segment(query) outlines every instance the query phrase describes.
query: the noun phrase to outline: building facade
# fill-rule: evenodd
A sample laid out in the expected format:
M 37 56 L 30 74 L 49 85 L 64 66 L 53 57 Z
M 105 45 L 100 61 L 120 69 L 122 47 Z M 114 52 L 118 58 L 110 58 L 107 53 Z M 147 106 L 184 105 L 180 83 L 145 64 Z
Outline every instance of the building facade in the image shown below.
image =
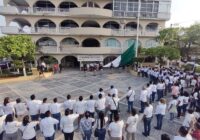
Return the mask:
M 165 22 L 170 19 L 171 0 L 141 0 L 140 5 L 138 0 L 4 0 L 4 6 L 0 7 L 0 14 L 5 16 L 6 26 L 1 28 L 2 33 L 7 34 L 24 34 L 31 35 L 32 39 L 37 45 L 36 59 L 39 60 L 45 57 L 52 56 L 65 67 L 74 67 L 79 66 L 80 62 L 87 61 L 98 61 L 106 63 L 112 60 L 125 51 L 132 43 L 136 41 L 137 30 L 138 28 L 139 42 L 140 46 L 145 47 L 153 47 L 157 45 L 155 38 L 158 34 L 159 30 L 165 27 Z M 138 12 L 139 10 L 139 25 L 137 25 Z

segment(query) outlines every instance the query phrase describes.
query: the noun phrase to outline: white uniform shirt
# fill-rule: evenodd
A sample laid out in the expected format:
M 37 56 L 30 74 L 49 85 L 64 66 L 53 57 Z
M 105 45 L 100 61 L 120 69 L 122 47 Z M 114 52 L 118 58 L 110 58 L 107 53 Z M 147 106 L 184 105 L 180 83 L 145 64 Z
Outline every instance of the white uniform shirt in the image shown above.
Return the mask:
M 133 90 L 129 90 L 127 93 L 128 98 L 129 96 L 129 100 L 130 102 L 134 101 L 135 97 L 135 91 Z
M 182 106 L 183 104 L 184 98 L 186 97 L 182 96 L 179 96 L 177 100 L 179 104 L 178 105 L 178 106 Z
M 182 126 L 189 127 L 190 127 L 191 122 L 195 120 L 195 118 L 194 114 L 191 114 L 187 113 L 182 124 Z
M 111 99 L 109 103 L 111 111 L 112 110 L 117 110 L 118 106 L 118 104 L 119 98 L 115 97 Z
M 49 107 L 49 109 L 51 113 L 52 114 L 56 114 L 61 112 L 61 110 L 62 104 L 58 103 L 52 103 Z
M 97 109 L 98 110 L 104 110 L 105 108 L 105 103 L 106 99 L 105 98 L 101 98 L 101 99 L 96 100 L 95 106 Z
M 118 90 L 115 88 L 114 88 L 110 90 L 110 94 L 112 95 L 115 94 L 115 97 L 118 97 Z
M 147 90 L 142 90 L 140 96 L 140 101 L 145 102 L 147 102 L 147 97 L 148 93 Z
M 86 111 L 93 112 L 95 112 L 95 102 L 97 101 L 93 100 L 88 100 L 86 103 Z
M 55 132 L 54 125 L 59 123 L 59 121 L 51 117 L 47 117 L 43 119 L 42 119 L 40 123 L 40 129 L 42 132 L 44 136 L 45 137 L 49 137 L 53 136 L 53 135 Z
M 4 115 L 0 117 L 0 135 L 3 131 L 3 127 L 4 121 L 6 117 L 6 115 Z
M 146 115 L 146 118 L 151 118 L 153 114 L 153 106 L 151 104 L 147 107 L 145 107 L 144 112 L 145 117 Z
M 72 114 L 67 116 L 63 116 L 61 117 L 60 126 L 61 130 L 63 130 L 63 132 L 68 133 L 72 133 L 73 132 L 75 128 L 74 127 L 74 122 L 78 117 L 80 115 L 76 114 Z
M 19 115 L 24 115 L 28 112 L 27 109 L 27 105 L 26 107 L 25 103 L 18 103 L 14 105 L 15 111 L 16 109 L 16 114 Z
M 179 136 L 174 136 L 174 139 L 172 140 L 189 140 L 185 137 Z
M 39 110 L 40 114 L 45 114 L 45 112 L 49 110 L 50 103 L 44 103 L 39 106 Z
M 30 115 L 37 115 L 39 112 L 39 107 L 42 102 L 39 100 L 31 100 L 27 102 L 27 104 L 28 110 Z
M 13 122 L 9 122 L 5 123 L 4 121 L 3 125 L 3 129 L 6 133 L 7 134 L 12 134 L 18 131 L 19 127 L 21 124 L 20 122 L 14 121 Z
M 0 116 L 4 115 L 4 111 L 3 106 L 4 105 L 0 104 Z
M 166 104 L 163 104 L 159 102 L 159 104 L 157 105 L 155 114 L 158 114 L 165 115 L 166 109 Z
M 84 101 L 77 101 L 75 105 L 75 112 L 78 114 L 84 114 L 86 110 L 86 102 Z
M 120 138 L 122 137 L 122 132 L 124 124 L 123 120 L 116 122 L 109 123 L 111 124 L 109 125 L 108 130 L 110 131 L 111 137 L 115 137 Z
M 9 102 L 11 103 L 7 103 L 6 106 L 3 106 L 4 113 L 7 115 L 9 114 L 13 114 L 15 112 L 14 109 L 14 104 L 16 103 L 12 102 Z
M 77 101 L 73 100 L 69 99 L 71 100 L 66 100 L 64 103 L 64 109 L 66 109 L 73 110 L 74 108 L 75 102 Z
M 139 120 L 139 116 L 137 114 L 134 116 L 129 116 L 126 123 L 128 125 L 127 130 L 129 133 L 133 133 L 137 131 L 137 124 Z
M 35 128 L 34 128 L 37 124 L 37 122 L 30 122 L 30 123 L 26 125 L 28 126 L 24 126 L 22 125 L 20 126 L 20 130 L 24 133 L 21 134 L 23 135 L 22 138 L 26 140 L 27 139 L 31 139 L 35 137 L 36 135 Z

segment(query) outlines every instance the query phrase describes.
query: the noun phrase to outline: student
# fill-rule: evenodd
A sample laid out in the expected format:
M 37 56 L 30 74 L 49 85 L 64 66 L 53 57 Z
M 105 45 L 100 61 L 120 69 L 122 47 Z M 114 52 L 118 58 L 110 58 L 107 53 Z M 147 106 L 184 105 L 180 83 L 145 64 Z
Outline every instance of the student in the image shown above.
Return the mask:
M 188 132 L 189 132 L 187 128 L 183 126 L 181 126 L 178 131 L 178 135 L 176 137 L 175 135 L 173 140 L 189 140 L 187 138 Z
M 90 99 L 88 101 L 87 99 L 86 106 L 86 111 L 88 111 L 90 115 L 90 117 L 94 118 L 95 108 L 95 100 L 93 100 L 93 95 L 90 95 Z
M 163 117 L 164 117 L 166 109 L 166 100 L 163 98 L 161 98 L 156 108 L 156 112 L 155 112 L 157 120 L 157 127 L 156 125 L 155 129 L 160 130 L 161 130 L 162 126 Z
M 137 126 L 139 119 L 139 117 L 137 113 L 136 109 L 133 108 L 131 111 L 131 115 L 129 116 L 127 120 L 125 129 L 127 133 L 126 138 L 126 140 L 135 140 L 135 134 L 137 130 Z
M 26 103 L 21 103 L 21 99 L 19 98 L 16 99 L 16 104 L 14 105 L 15 111 L 15 115 L 18 119 L 18 121 L 21 121 L 23 117 L 24 116 L 28 114 L 27 107 L 25 104 Z
M 95 104 L 97 115 L 100 111 L 105 112 L 105 103 L 106 99 L 101 95 L 103 94 L 99 94 L 99 96 L 95 103 Z
M 54 125 L 58 124 L 59 122 L 58 120 L 51 117 L 51 112 L 49 111 L 48 110 L 45 114 L 45 118 L 40 121 L 40 129 L 45 139 L 46 140 L 54 140 L 55 132 Z
M 0 115 L 0 140 L 4 139 L 3 138 L 3 132 L 4 134 L 3 127 L 4 121 L 6 117 L 6 115 Z
M 142 113 L 144 112 L 145 104 L 147 101 L 147 97 L 148 93 L 145 87 L 143 87 L 143 88 L 140 95 L 141 109 L 139 112 Z
M 81 116 L 78 117 L 82 118 L 84 115 L 86 108 L 86 103 L 87 102 L 83 101 L 83 97 L 81 96 L 79 96 L 79 101 L 76 102 L 75 107 L 75 112 Z
M 96 96 L 98 99 L 99 94 L 103 94 L 102 95 L 104 98 L 105 94 L 103 90 L 103 88 L 99 88 L 99 92 L 97 92 L 97 96 Z
M 80 129 L 82 136 L 83 140 L 90 140 L 91 139 L 92 131 L 92 127 L 94 123 L 95 119 L 88 117 L 90 116 L 89 112 L 85 112 L 85 117 L 81 119 L 80 124 Z
M 128 87 L 128 91 L 126 97 L 127 97 L 128 107 L 128 112 L 132 112 L 131 111 L 133 107 L 133 103 L 135 98 L 135 92 L 132 88 L 131 90 L 131 87 Z
M 148 136 L 150 135 L 151 125 L 152 118 L 153 114 L 153 106 L 147 102 L 146 101 L 144 105 L 145 105 L 143 120 L 144 124 L 144 132 L 142 134 L 147 137 Z
M 112 96 L 112 98 L 109 103 L 110 108 L 109 106 L 111 112 L 110 117 L 110 122 L 112 122 L 112 120 L 113 116 L 117 115 L 119 112 L 118 111 L 118 107 L 119 103 L 118 105 L 119 99 L 119 97 L 118 99 L 114 93 Z
M 180 95 L 177 100 L 178 101 L 177 106 L 177 111 L 178 113 L 177 118 L 179 119 L 181 115 L 183 107 L 184 97 L 183 91 L 182 93 L 181 91 Z
M 152 93 L 151 102 L 153 103 L 155 100 L 155 96 L 157 92 L 157 87 L 156 82 L 153 82 L 152 89 Z
M 64 103 L 64 107 L 65 111 L 66 109 L 70 110 L 70 114 L 72 114 L 74 109 L 74 106 L 76 101 L 71 99 L 71 95 L 68 94 L 67 97 L 67 99 Z
M 174 94 L 172 97 L 172 99 L 169 103 L 168 107 L 168 111 L 170 114 L 170 121 L 173 121 L 175 117 L 175 115 L 177 112 L 177 105 L 178 101 L 177 103 L 177 98 Z
M 49 107 L 49 109 L 51 113 L 53 118 L 57 119 L 59 121 L 58 125 L 55 125 L 55 127 L 58 131 L 60 129 L 60 125 L 61 113 L 61 106 L 63 105 L 57 102 L 57 98 L 55 98 L 54 97 L 53 102 Z
M 161 136 L 161 140 L 170 140 L 170 138 L 168 134 L 162 134 Z
M 43 102 L 39 107 L 40 118 L 42 119 L 45 118 L 45 111 L 46 113 L 49 109 L 50 104 L 48 103 L 47 102 L 47 98 L 45 98 L 44 97 Z
M 119 140 L 123 139 L 123 131 L 122 133 L 124 125 L 124 121 L 122 119 L 121 121 L 119 115 L 115 115 L 114 118 L 114 122 L 110 123 L 110 125 L 108 127 L 108 134 L 110 138 L 110 140 Z
M 184 96 L 183 105 L 182 109 L 183 107 L 183 114 L 185 117 L 185 113 L 186 113 L 189 102 L 189 93 L 185 91 L 183 94 Z
M 3 136 L 3 140 L 20 140 L 20 136 L 19 127 L 21 123 L 20 123 L 16 121 L 15 122 L 12 114 L 8 114 L 5 119 L 5 122 L 3 124 L 4 135 Z
M 31 122 L 29 120 L 29 116 L 28 115 L 24 117 L 22 123 L 22 125 L 20 127 L 21 133 L 22 131 L 22 136 L 23 140 L 36 140 L 36 133 L 35 128 L 38 122 L 37 121 Z
M 96 127 L 96 128 L 98 132 L 98 137 L 97 135 L 98 140 L 105 140 L 106 130 L 106 124 L 108 120 L 108 117 L 105 117 L 104 113 L 103 112 L 99 112 L 98 117 L 97 121 L 96 119 L 96 125 L 95 123 Z
M 28 112 L 29 110 L 29 115 L 31 116 L 31 120 L 34 121 L 38 121 L 39 119 L 39 107 L 42 102 L 39 100 L 35 100 L 35 95 L 34 94 L 30 96 L 30 101 L 27 102 Z
M 10 98 L 8 97 L 7 96 L 4 100 L 3 106 L 3 110 L 5 114 L 6 115 L 10 114 L 14 115 L 15 111 L 14 112 L 14 107 L 13 103 L 10 102 Z
M 194 114 L 193 115 L 193 110 L 192 109 L 188 109 L 188 113 L 186 115 L 182 124 L 182 126 L 189 128 L 192 126 L 193 126 L 193 125 L 196 120 Z
M 195 122 L 194 129 L 191 133 L 192 137 L 197 140 L 199 140 L 200 138 L 200 123 L 198 121 L 196 124 Z
M 110 93 L 111 95 L 115 94 L 116 97 L 118 97 L 118 91 L 112 84 L 110 87 Z
M 74 121 L 78 118 L 79 114 L 71 114 L 71 111 L 68 109 L 65 110 L 65 115 L 61 117 L 60 126 L 62 132 L 63 132 L 65 140 L 73 140 L 74 132 L 75 128 L 74 127 Z

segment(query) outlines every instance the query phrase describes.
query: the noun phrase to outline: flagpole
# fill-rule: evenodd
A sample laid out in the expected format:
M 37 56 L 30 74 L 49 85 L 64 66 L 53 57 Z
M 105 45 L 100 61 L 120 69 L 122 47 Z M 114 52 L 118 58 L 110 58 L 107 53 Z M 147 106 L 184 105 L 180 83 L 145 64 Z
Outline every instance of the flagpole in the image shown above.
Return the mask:
M 136 48 L 135 52 L 135 56 L 138 57 L 138 50 L 139 36 L 139 31 L 140 25 L 139 27 L 140 23 L 140 14 L 141 4 L 141 0 L 138 0 L 138 7 L 137 20 L 137 28 L 136 41 L 136 46 L 135 50 Z

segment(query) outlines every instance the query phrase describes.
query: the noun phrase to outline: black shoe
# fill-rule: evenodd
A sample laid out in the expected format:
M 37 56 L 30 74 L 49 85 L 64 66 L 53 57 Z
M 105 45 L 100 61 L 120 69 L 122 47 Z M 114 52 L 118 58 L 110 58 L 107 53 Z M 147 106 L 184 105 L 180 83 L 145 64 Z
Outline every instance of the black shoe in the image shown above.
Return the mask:
M 143 132 L 142 134 L 146 137 L 149 136 Z

